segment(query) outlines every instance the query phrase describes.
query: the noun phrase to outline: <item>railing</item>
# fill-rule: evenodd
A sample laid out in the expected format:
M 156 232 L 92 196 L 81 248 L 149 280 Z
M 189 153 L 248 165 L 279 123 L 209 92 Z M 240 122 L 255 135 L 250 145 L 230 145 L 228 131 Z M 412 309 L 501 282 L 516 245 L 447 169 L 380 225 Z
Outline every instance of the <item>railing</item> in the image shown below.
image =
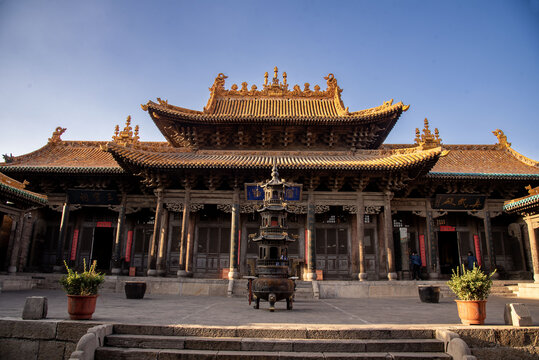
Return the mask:
M 289 263 L 289 261 L 288 260 L 270 259 L 264 259 L 262 260 L 257 260 L 257 266 L 284 266 L 288 267 Z

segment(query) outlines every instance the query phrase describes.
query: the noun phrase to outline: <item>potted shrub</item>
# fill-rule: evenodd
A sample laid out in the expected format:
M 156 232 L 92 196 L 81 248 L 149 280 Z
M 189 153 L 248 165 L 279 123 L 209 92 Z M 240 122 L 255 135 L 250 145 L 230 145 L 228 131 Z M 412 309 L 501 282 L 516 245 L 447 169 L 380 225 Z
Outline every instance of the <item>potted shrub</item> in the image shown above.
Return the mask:
M 462 266 L 462 274 L 457 267 L 453 272 L 452 277 L 447 283 L 450 288 L 458 298 L 456 301 L 461 322 L 466 325 L 479 324 L 483 324 L 486 317 L 486 302 L 491 290 L 492 282 L 492 277 L 495 271 L 488 275 L 483 272 L 480 268 L 474 267 L 471 271 Z
M 84 264 L 83 272 L 79 273 L 70 269 L 65 261 L 64 262 L 68 273 L 60 279 L 60 283 L 66 292 L 68 299 L 68 312 L 71 320 L 91 319 L 95 309 L 99 286 L 104 282 L 104 275 L 95 271 L 97 262 L 95 260 L 87 271 L 85 259 Z

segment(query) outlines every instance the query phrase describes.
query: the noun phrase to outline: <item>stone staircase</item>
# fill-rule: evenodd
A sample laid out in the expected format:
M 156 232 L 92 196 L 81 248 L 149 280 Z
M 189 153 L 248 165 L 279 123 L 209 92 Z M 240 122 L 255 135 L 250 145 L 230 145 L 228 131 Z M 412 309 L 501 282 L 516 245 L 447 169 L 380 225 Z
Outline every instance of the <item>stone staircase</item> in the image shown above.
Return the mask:
M 254 326 L 225 327 L 183 326 L 165 326 L 127 325 L 114 325 L 113 334 L 105 337 L 104 346 L 98 347 L 95 353 L 95 360 L 130 359 L 154 359 L 158 360 L 187 359 L 262 359 L 266 360 L 289 359 L 408 359 L 439 359 L 450 360 L 451 356 L 445 353 L 443 341 L 435 339 L 435 330 L 421 329 L 359 328 L 351 329 L 321 328 L 314 327 L 305 329 L 270 325 L 266 327 Z

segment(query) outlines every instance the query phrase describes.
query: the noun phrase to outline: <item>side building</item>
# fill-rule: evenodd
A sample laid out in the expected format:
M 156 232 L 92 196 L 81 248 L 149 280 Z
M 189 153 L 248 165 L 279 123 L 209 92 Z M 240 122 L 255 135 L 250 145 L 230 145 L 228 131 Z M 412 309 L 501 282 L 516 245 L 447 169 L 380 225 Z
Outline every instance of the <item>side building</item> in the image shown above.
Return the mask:
M 225 88 L 226 75 L 219 74 L 210 90 L 210 98 L 202 112 L 175 106 L 162 99 L 142 105 L 164 136 L 167 142 L 140 142 L 138 126 L 133 128 L 129 116 L 123 131 L 118 125 L 111 141 L 62 141 L 63 128 L 57 128 L 45 146 L 24 156 L 6 157 L 0 171 L 20 181 L 29 181 L 30 190 L 47 195 L 48 202 L 35 211 L 30 231 L 31 249 L 19 253 L 21 268 L 9 267 L 10 252 L 0 260 L 1 271 L 54 271 L 66 260 L 79 267 L 83 260 L 97 259 L 100 269 L 114 274 L 127 273 L 153 276 L 236 277 L 252 274 L 258 246 L 249 241 L 249 234 L 256 233 L 260 220 L 257 211 L 262 202 L 258 185 L 268 178 L 274 164 L 285 180 L 301 185 L 301 191 L 289 196 L 288 232 L 299 237 L 289 248 L 290 272 L 304 279 L 330 279 L 389 280 L 410 279 L 409 254 L 416 250 L 422 257 L 424 278 L 448 277 L 452 270 L 466 260 L 468 251 L 473 251 L 481 265 L 488 270 L 496 268 L 503 278 L 530 278 L 532 271 L 532 258 L 525 223 L 515 214 L 503 213 L 503 202 L 524 195 L 524 186 L 539 187 L 539 163 L 516 153 L 501 130 L 495 130 L 496 145 L 446 145 L 425 118 L 422 131 L 417 128 L 413 145 L 384 145 L 384 141 L 408 105 L 390 100 L 374 108 L 352 112 L 343 104 L 334 74 L 325 77 L 327 88 L 294 85 L 290 91 L 285 72 L 280 78 L 276 67 L 272 79 L 266 72 L 262 90 L 244 83 Z M 8 249 L 15 240 L 10 237 Z

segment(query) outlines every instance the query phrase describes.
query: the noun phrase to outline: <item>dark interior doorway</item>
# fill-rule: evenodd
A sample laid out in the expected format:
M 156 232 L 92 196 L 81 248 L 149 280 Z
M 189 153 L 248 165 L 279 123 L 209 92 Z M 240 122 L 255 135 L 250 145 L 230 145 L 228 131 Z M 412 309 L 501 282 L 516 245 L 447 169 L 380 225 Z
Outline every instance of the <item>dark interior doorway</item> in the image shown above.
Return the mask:
M 112 254 L 112 249 L 114 234 L 114 228 L 110 228 L 95 228 L 93 245 L 92 250 L 92 262 L 97 259 L 97 268 L 102 271 L 109 271 Z
M 440 265 L 440 272 L 443 274 L 452 274 L 452 270 L 458 268 L 460 263 L 459 258 L 458 239 L 457 232 L 438 232 L 439 255 Z

